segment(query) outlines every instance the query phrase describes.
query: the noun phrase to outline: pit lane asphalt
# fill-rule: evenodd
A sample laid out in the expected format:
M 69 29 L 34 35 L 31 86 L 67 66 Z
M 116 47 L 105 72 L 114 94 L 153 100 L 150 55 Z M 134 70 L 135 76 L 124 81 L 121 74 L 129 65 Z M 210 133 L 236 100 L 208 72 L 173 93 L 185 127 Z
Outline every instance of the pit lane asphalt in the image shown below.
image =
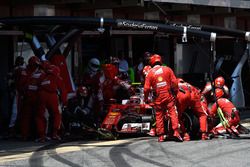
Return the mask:
M 30 147 L 19 149 L 6 150 L 7 153 L 0 153 L 0 166 L 30 166 L 38 167 L 43 166 L 47 167 L 66 166 L 78 167 L 97 166 L 121 167 L 144 166 L 157 166 L 161 167 L 178 166 L 195 166 L 199 167 L 214 166 L 212 167 L 221 166 L 238 166 L 236 167 L 250 166 L 250 138 L 246 137 L 242 139 L 216 139 L 205 141 L 194 141 L 179 143 L 171 141 L 160 143 L 157 142 L 157 138 L 147 137 L 139 137 L 141 138 L 136 138 L 112 141 L 79 141 L 63 143 L 51 143 L 43 145 L 38 145 L 33 143 L 29 143 L 30 145 L 34 145 L 32 149 Z M 5 144 L 10 144 L 9 142 L 5 142 Z M 11 143 L 14 144 L 19 145 L 19 143 Z
M 246 135 L 238 139 L 214 139 L 206 141 L 195 140 L 193 141 L 180 143 L 172 141 L 158 143 L 156 137 L 145 137 L 133 138 L 110 141 L 98 141 L 82 140 L 62 142 L 49 142 L 44 144 L 32 142 L 22 142 L 14 140 L 0 140 L 0 166 L 37 167 L 57 167 L 61 166 L 82 167 L 114 167 L 137 167 L 154 166 L 163 167 L 176 166 L 184 167 L 188 166 L 193 167 L 223 167 L 230 166 L 245 167 L 250 167 L 250 135 Z M 244 126 L 250 129 L 250 119 L 244 119 L 242 122 Z

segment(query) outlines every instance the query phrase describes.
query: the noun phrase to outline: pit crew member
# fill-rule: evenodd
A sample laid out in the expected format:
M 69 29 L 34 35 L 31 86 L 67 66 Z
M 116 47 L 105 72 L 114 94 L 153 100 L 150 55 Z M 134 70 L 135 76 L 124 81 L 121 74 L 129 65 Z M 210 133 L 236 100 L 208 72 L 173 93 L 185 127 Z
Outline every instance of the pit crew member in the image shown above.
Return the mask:
M 179 125 L 177 109 L 175 105 L 175 99 L 174 94 L 171 89 L 175 92 L 175 95 L 177 93 L 178 89 L 177 80 L 175 75 L 173 71 L 169 67 L 163 66 L 162 65 L 162 60 L 160 55 L 155 54 L 151 56 L 150 61 L 152 68 L 149 72 L 145 79 L 144 90 L 144 94 L 145 102 L 148 103 L 148 99 L 151 88 L 155 91 L 156 96 L 153 102 L 154 107 L 156 111 L 156 130 L 158 137 L 158 142 L 162 142 L 166 140 L 165 139 L 164 116 L 167 115 L 166 111 L 168 110 L 170 117 L 171 122 L 172 124 L 172 128 L 174 132 L 173 137 L 178 141 L 183 141 L 183 140 L 179 132 Z

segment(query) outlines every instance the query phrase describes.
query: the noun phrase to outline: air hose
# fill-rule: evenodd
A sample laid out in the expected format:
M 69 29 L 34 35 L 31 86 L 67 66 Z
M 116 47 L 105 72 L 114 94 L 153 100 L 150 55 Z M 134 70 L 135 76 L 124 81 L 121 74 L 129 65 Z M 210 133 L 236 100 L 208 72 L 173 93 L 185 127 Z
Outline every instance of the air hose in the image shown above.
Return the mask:
M 223 113 L 220 107 L 218 107 L 217 110 L 218 116 L 219 114 L 220 121 L 225 128 L 231 127 L 230 126 L 227 119 L 225 118 Z

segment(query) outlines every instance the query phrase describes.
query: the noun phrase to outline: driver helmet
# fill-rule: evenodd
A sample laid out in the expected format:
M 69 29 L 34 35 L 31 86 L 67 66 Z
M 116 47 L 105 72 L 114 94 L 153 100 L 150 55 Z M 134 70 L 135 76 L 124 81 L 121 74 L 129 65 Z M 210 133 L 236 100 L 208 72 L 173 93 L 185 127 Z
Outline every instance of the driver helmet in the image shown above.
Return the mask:
M 88 63 L 88 69 L 93 72 L 97 72 L 99 69 L 100 65 L 100 61 L 96 58 L 91 58 Z
M 140 101 L 140 97 L 136 96 L 131 96 L 129 102 L 130 100 L 130 104 L 140 104 L 141 100 Z

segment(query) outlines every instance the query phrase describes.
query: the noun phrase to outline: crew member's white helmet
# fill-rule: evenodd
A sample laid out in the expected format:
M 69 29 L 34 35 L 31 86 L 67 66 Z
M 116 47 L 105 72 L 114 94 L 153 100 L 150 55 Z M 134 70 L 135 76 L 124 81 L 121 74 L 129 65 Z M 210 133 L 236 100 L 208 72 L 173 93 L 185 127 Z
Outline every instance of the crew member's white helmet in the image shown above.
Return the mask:
M 96 58 L 91 58 L 88 63 L 88 67 L 90 70 L 95 72 L 99 70 L 100 65 L 100 61 Z

